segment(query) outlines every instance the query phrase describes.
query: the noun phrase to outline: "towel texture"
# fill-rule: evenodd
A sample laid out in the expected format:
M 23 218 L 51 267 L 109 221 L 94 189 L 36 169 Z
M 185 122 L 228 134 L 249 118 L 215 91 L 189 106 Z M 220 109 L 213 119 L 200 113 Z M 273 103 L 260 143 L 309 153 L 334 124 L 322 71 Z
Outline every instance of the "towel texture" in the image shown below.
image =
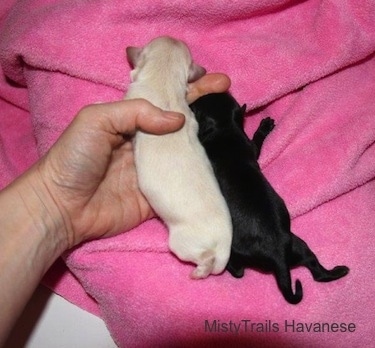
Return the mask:
M 260 160 L 264 173 L 286 202 L 291 213 L 293 232 L 305 240 L 327 268 L 342 264 L 350 267 L 349 275 L 335 282 L 324 284 L 315 282 L 306 269 L 295 269 L 291 276 L 302 281 L 305 299 L 295 307 L 284 301 L 272 276 L 248 269 L 242 279 L 234 279 L 228 273 L 195 282 L 188 277 L 192 266 L 183 264 L 168 251 L 166 228 L 155 218 L 129 232 L 113 238 L 87 243 L 72 250 L 50 270 L 44 281 L 52 289 L 77 305 L 103 317 L 117 345 L 122 347 L 175 346 L 230 346 L 235 342 L 254 347 L 360 347 L 370 345 L 374 336 L 373 279 L 369 275 L 374 267 L 375 185 L 375 4 L 373 0 L 309 0 L 181 1 L 122 1 L 6 0 L 0 6 L 0 108 L 0 187 L 4 186 L 46 152 L 80 109 L 88 103 L 121 99 L 129 83 L 130 68 L 126 62 L 124 51 L 127 45 L 142 45 L 158 35 L 170 35 L 186 41 L 196 61 L 208 70 L 228 73 L 232 80 L 231 91 L 240 103 L 246 103 L 251 113 L 244 126 L 251 137 L 262 117 L 270 116 L 276 120 L 276 127 L 265 141 Z M 330 328 L 315 323 L 328 323 Z

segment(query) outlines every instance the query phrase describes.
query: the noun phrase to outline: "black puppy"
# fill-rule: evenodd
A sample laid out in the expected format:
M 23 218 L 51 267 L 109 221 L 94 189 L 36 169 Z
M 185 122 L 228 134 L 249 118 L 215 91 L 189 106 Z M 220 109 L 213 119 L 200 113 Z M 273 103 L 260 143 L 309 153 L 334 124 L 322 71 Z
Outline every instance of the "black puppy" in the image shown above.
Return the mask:
M 226 93 L 205 95 L 191 105 L 199 124 L 199 138 L 206 151 L 211 162 L 216 176 L 231 213 L 233 225 L 233 238 L 230 258 L 226 269 L 235 277 L 239 278 L 243 276 L 245 267 L 250 266 L 275 275 L 278 286 L 288 303 L 297 304 L 302 300 L 302 288 L 300 280 L 296 280 L 294 294 L 291 285 L 290 267 L 303 266 L 308 268 L 316 281 L 325 282 L 331 281 L 345 276 L 349 270 L 346 266 L 338 266 L 330 270 L 325 269 L 319 262 L 316 256 L 309 248 L 306 243 L 290 231 L 290 217 L 284 201 L 275 191 L 262 173 L 257 162 L 264 139 L 270 133 L 274 126 L 274 121 L 270 118 L 263 119 L 252 140 L 248 138 L 243 128 L 246 105 L 241 107 L 231 95 Z

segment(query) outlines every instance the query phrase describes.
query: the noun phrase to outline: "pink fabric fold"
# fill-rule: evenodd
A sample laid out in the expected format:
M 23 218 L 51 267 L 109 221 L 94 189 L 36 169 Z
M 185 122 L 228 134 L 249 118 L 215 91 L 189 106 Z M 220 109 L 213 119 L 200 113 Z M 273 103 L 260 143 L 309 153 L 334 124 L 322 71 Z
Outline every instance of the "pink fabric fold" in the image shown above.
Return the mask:
M 148 221 L 132 231 L 110 239 L 90 242 L 75 248 L 48 272 L 45 282 L 52 289 L 77 305 L 103 317 L 118 346 L 228 346 L 238 343 L 254 347 L 356 347 L 370 345 L 374 334 L 372 297 L 374 282 L 370 276 L 374 263 L 373 251 L 375 167 L 375 88 L 375 6 L 374 1 L 290 0 L 163 2 L 134 1 L 130 3 L 118 0 L 108 2 L 98 1 L 6 0 L 0 6 L 0 62 L 2 71 L 0 83 L 0 187 L 4 186 L 46 152 L 80 109 L 88 103 L 121 99 L 129 83 L 129 68 L 123 51 L 127 45 L 142 45 L 158 35 L 170 35 L 185 40 L 191 48 L 195 60 L 209 71 L 226 72 L 232 79 L 231 91 L 240 103 L 246 103 L 253 114 L 246 119 L 246 130 L 251 137 L 262 117 L 272 116 L 277 126 L 264 143 L 260 162 L 266 176 L 285 200 L 291 212 L 293 231 L 307 242 L 328 269 L 341 263 L 350 267 L 349 276 L 328 284 L 315 283 L 306 269 L 295 269 L 292 274 L 303 282 L 304 300 L 297 306 L 291 306 L 284 301 L 272 276 L 248 269 L 241 280 L 233 279 L 227 273 L 200 281 L 189 280 L 190 266 L 182 263 L 168 251 L 166 228 L 156 219 Z M 355 332 L 294 332 L 290 326 L 294 319 L 295 323 L 355 324 Z M 241 324 L 239 333 L 212 330 L 215 322 Z M 278 332 L 266 332 L 273 323 Z

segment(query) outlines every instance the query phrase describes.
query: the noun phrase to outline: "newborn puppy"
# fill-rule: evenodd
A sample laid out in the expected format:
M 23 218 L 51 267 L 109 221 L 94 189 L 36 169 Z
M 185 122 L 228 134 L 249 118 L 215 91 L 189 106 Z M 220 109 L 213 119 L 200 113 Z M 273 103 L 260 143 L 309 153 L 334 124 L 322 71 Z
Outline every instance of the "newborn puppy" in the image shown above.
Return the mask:
M 298 279 L 295 285 L 295 294 L 292 290 L 290 268 L 298 266 L 304 266 L 308 268 L 316 281 L 327 282 L 343 277 L 348 273 L 348 268 L 344 266 L 338 266 L 331 270 L 326 270 L 319 262 L 317 258 L 304 241 L 290 231 L 290 217 L 284 201 L 275 191 L 262 173 L 257 162 L 264 139 L 273 128 L 275 123 L 269 118 L 263 119 L 252 140 L 249 139 L 243 129 L 244 116 L 246 106 L 241 107 L 231 95 L 223 93 L 204 96 L 191 105 L 200 127 L 198 135 L 210 159 L 223 194 L 226 199 L 232 216 L 233 230 L 233 238 L 230 259 L 226 269 L 235 277 L 242 277 L 246 266 L 254 267 L 264 271 L 274 273 L 278 286 L 288 303 L 296 304 L 302 300 L 302 286 Z
M 152 207 L 169 228 L 169 248 L 181 260 L 191 262 L 197 265 L 191 274 L 191 278 L 206 278 L 210 273 L 219 274 L 225 269 L 230 253 L 232 234 L 232 227 L 230 214 L 204 149 L 197 138 L 198 124 L 186 101 L 188 82 L 192 82 L 205 74 L 205 70 L 193 62 L 188 48 L 184 43 L 169 37 L 160 37 L 153 40 L 143 48 L 127 47 L 127 58 L 134 68 L 131 73 L 132 81 L 125 99 L 144 98 L 161 109 L 179 112 L 185 115 L 185 123 L 182 129 L 173 133 L 160 136 L 137 132 L 134 140 L 135 161 L 140 188 Z

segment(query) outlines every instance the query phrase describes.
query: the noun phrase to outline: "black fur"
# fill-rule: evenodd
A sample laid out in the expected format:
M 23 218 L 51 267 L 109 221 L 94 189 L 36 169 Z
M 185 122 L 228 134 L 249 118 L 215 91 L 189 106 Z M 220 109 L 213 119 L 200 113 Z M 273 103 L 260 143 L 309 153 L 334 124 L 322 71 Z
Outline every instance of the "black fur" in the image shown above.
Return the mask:
M 271 272 L 275 275 L 278 286 L 284 297 L 289 303 L 296 304 L 302 300 L 302 288 L 300 280 L 296 280 L 294 293 L 292 289 L 290 268 L 298 266 L 304 266 L 308 268 L 316 281 L 325 282 L 331 281 L 345 276 L 349 270 L 346 266 L 338 266 L 330 270 L 325 269 L 319 262 L 316 256 L 309 248 L 306 243 L 290 231 L 290 217 L 284 201 L 275 191 L 262 173 L 257 161 L 264 140 L 274 127 L 274 121 L 270 118 L 263 118 L 251 141 L 243 130 L 243 125 L 246 106 L 241 107 L 231 95 L 226 93 L 205 95 L 190 106 L 196 116 L 199 126 L 199 138 L 206 151 L 211 162 L 216 176 L 231 213 L 233 224 L 233 238 L 230 259 L 226 268 L 234 277 L 241 278 L 244 274 L 244 267 L 253 267 L 266 272 Z

